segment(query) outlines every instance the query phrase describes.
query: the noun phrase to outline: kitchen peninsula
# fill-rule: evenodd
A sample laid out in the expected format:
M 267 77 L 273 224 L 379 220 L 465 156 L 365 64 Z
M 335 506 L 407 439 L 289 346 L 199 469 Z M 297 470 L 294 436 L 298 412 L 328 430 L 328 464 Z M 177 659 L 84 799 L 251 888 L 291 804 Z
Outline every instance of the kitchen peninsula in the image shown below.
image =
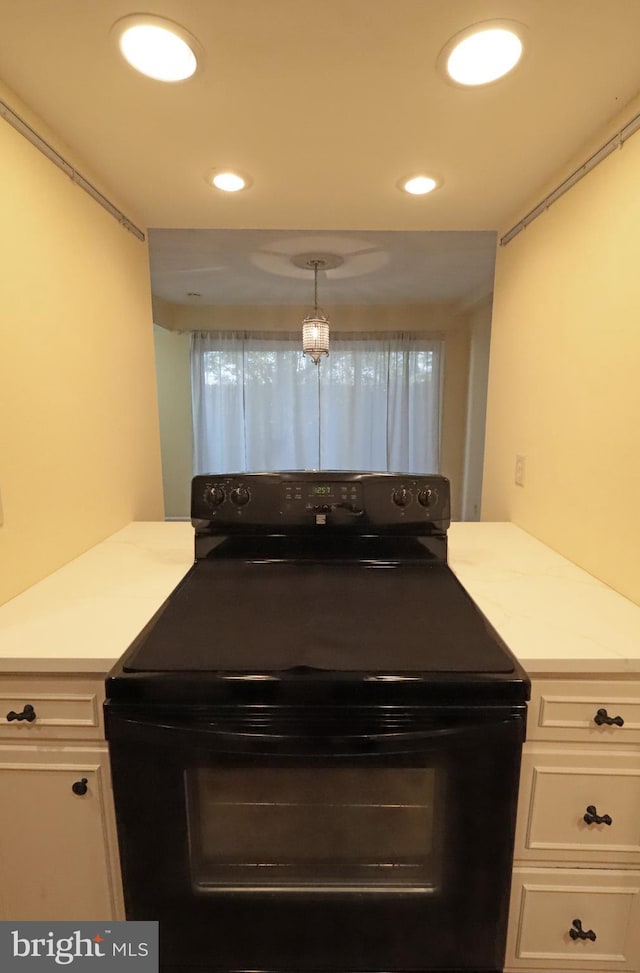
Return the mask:
M 544 674 L 640 673 L 640 608 L 510 523 L 453 523 L 449 530 L 449 563 L 458 578 L 531 676 Z M 193 561 L 193 529 L 188 522 L 157 523 L 136 521 L 0 607 L 0 673 L 106 673 L 189 569 Z
M 640 971 L 640 673 L 640 609 L 512 524 L 501 523 L 454 523 L 449 530 L 449 563 L 463 585 L 531 676 L 533 687 L 522 771 L 506 970 L 559 970 Z M 107 748 L 102 723 L 103 677 L 189 569 L 193 559 L 193 531 L 189 523 L 138 523 L 129 525 L 0 608 L 1 785 L 8 797 L 0 802 L 0 844 L 8 875 L 27 869 L 31 880 L 1 893 L 0 918 L 46 919 L 120 918 L 123 913 Z M 21 795 L 18 814 L 10 795 Z

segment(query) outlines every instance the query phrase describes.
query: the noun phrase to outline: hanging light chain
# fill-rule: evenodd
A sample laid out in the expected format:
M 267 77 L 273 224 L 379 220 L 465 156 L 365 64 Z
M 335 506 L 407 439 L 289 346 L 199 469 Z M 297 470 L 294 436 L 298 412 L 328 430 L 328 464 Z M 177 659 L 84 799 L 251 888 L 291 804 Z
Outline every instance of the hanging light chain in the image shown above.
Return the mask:
M 314 307 L 316 314 L 318 311 L 318 290 L 317 292 L 318 284 L 318 269 L 319 265 L 325 262 L 318 260 L 314 260 L 310 262 L 312 262 L 314 267 Z

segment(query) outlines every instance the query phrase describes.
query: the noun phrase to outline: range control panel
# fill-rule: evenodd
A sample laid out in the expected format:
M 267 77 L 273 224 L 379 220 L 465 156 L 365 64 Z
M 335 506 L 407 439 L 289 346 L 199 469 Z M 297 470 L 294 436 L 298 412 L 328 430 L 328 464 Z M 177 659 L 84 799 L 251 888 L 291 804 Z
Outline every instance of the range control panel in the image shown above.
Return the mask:
M 355 472 L 293 471 L 278 473 L 254 473 L 197 476 L 193 479 L 191 513 L 194 526 L 216 533 L 229 533 L 253 530 L 292 532 L 311 528 L 349 530 L 360 533 L 400 530 L 415 533 L 429 533 L 446 530 L 450 522 L 450 501 L 449 480 L 436 474 L 361 473 Z

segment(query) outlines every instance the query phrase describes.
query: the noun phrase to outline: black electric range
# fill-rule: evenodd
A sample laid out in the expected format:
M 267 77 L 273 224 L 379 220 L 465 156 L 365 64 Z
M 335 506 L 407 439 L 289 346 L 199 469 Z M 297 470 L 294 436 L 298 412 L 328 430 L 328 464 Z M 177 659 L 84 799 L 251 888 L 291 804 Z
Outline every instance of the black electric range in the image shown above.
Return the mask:
M 342 702 L 426 702 L 467 699 L 524 700 L 528 692 L 527 676 L 447 565 L 447 529 L 450 523 L 449 485 L 445 477 L 370 473 L 290 472 L 194 478 L 192 488 L 192 519 L 195 529 L 195 564 L 129 649 L 107 681 L 108 698 L 115 700 L 280 702 L 329 699 Z
M 196 476 L 192 485 L 195 564 L 108 676 L 105 707 L 127 919 L 160 921 L 160 969 L 165 973 L 497 973 L 503 970 L 519 772 L 529 686 L 528 677 L 447 566 L 449 483 L 441 476 L 332 472 Z

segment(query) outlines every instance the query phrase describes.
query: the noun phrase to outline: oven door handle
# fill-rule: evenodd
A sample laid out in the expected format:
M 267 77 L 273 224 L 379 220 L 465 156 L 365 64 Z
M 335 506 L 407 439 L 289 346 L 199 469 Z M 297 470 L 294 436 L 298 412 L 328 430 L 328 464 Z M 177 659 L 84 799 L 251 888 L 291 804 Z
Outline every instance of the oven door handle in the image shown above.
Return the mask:
M 491 740 L 516 733 L 521 740 L 524 736 L 524 720 L 520 713 L 489 721 L 414 730 L 401 730 L 389 732 L 377 732 L 343 733 L 338 730 L 319 733 L 306 733 L 295 727 L 281 732 L 264 732 L 259 728 L 228 729 L 219 723 L 186 723 L 179 720 L 150 721 L 123 717 L 108 720 L 108 739 L 113 742 L 141 743 L 156 746 L 206 750 L 213 753 L 260 754 L 303 754 L 319 756 L 331 756 L 366 755 L 421 752 L 458 746 L 478 747 L 481 738 L 485 747 Z

